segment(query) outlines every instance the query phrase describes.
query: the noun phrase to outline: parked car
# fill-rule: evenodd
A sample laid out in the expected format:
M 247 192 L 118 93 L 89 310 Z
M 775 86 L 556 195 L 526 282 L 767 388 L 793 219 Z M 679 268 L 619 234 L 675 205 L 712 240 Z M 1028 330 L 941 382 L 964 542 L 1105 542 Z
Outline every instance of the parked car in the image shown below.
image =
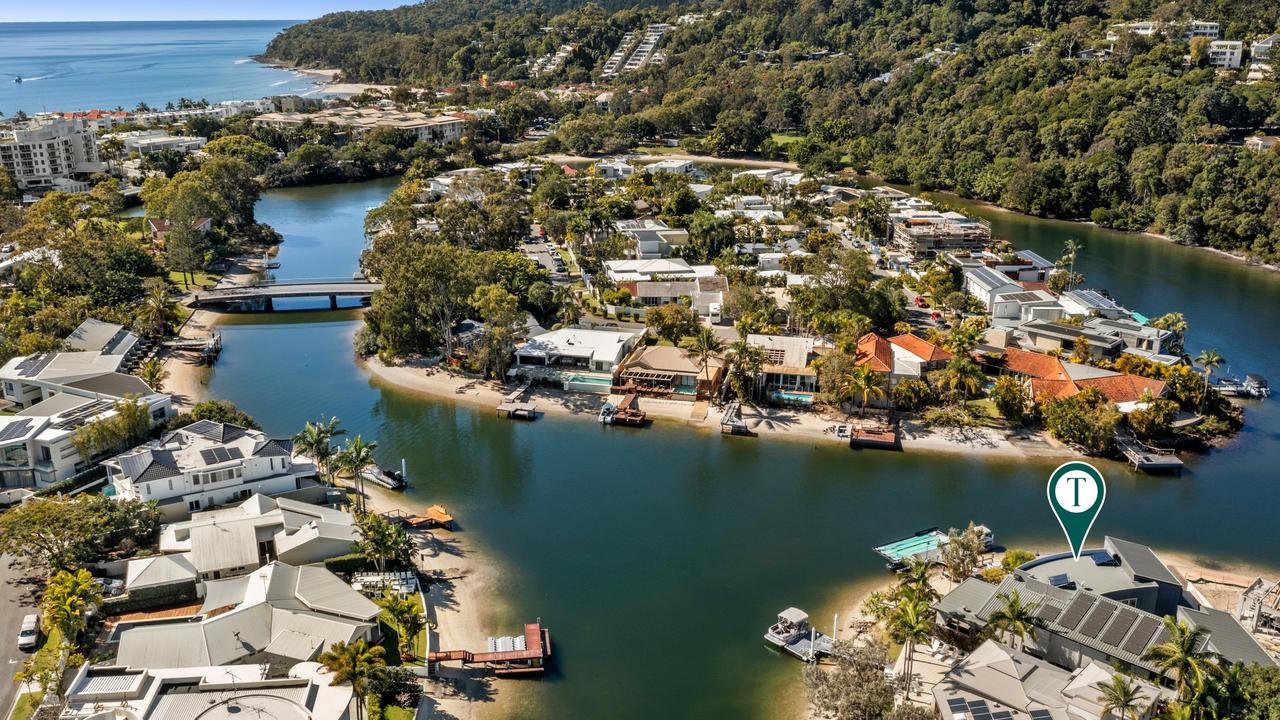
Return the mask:
M 914 301 L 915 305 L 920 308 L 923 308 L 927 307 L 927 303 L 923 296 L 919 295 L 916 295 Z
M 38 643 L 40 633 L 39 624 L 39 616 L 36 614 L 28 614 L 22 620 L 19 631 L 17 641 L 18 648 L 22 650 L 34 650 Z

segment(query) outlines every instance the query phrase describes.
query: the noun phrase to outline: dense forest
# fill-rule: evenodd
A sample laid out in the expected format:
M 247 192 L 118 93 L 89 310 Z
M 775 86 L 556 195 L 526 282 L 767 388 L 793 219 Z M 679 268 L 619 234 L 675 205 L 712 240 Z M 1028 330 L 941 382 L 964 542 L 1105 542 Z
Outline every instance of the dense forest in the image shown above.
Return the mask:
M 1280 4 L 1233 0 L 1209 0 L 1164 4 L 1143 0 L 883 0 L 729 0 L 658 7 L 507 3 L 473 5 L 455 0 L 443 0 L 389 11 L 332 15 L 285 30 L 266 54 L 290 62 L 341 67 L 348 78 L 439 87 L 488 79 L 513 79 L 522 87 L 483 96 L 505 118 L 526 118 L 549 111 L 528 89 L 591 81 L 615 92 L 604 113 L 593 104 L 557 111 L 560 132 L 538 150 L 615 151 L 658 137 L 699 136 L 690 146 L 716 153 L 779 152 L 766 131 L 806 135 L 786 149 L 809 169 L 830 171 L 842 166 L 927 188 L 949 189 L 1036 215 L 1092 220 L 1109 227 L 1162 232 L 1181 242 L 1207 245 L 1270 260 L 1280 258 L 1280 154 L 1248 151 L 1239 144 L 1243 136 L 1280 127 L 1280 98 L 1274 78 L 1245 84 L 1244 72 L 1207 68 L 1204 43 L 1127 36 L 1112 45 L 1104 39 L 1109 24 L 1131 19 L 1216 20 L 1226 39 L 1254 40 L 1280 28 Z M 693 11 L 705 15 L 701 22 L 679 24 L 662 43 L 667 62 L 603 81 L 599 69 L 624 32 Z M 564 66 L 552 74 L 530 79 L 525 63 L 564 43 L 578 44 Z M 1081 51 L 1111 50 L 1103 59 L 1081 59 Z

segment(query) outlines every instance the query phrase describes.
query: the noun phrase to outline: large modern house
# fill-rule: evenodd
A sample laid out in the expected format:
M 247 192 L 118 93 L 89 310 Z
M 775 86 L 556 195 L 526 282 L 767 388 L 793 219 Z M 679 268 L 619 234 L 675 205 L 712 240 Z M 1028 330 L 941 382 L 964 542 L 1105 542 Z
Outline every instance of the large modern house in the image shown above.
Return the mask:
M 271 439 L 262 432 L 224 423 L 202 420 L 106 461 L 115 497 L 156 501 L 167 521 L 186 519 L 190 513 L 243 500 L 254 494 L 277 495 L 297 490 L 316 473 L 313 464 L 294 460 L 291 440 Z
M 191 519 L 162 526 L 159 548 L 163 554 L 130 560 L 126 572 L 126 591 L 145 587 L 222 579 L 245 574 L 276 560 L 296 566 L 320 563 L 329 558 L 349 553 L 360 537 L 352 515 L 344 511 L 282 497 L 276 498 L 255 494 L 238 506 L 193 513 Z
M 195 617 L 140 623 L 119 631 L 118 664 L 138 668 L 182 668 L 254 663 L 290 664 L 313 660 L 335 642 L 373 641 L 377 638 L 379 607 L 323 567 L 305 566 L 297 567 L 275 562 L 240 577 L 205 582 L 204 602 Z
M 86 321 L 67 340 L 69 346 L 84 348 L 79 352 L 47 353 L 13 358 L 0 369 L 0 385 L 3 389 L 3 398 L 16 413 L 0 417 L 0 487 L 43 487 L 88 469 L 93 458 L 82 458 L 72 439 L 77 430 L 87 423 L 108 419 L 116 414 L 116 404 L 130 397 L 147 405 L 155 424 L 172 414 L 170 395 L 155 392 L 136 376 L 119 371 L 132 356 L 138 337 L 116 325 Z
M 997 585 L 977 579 L 968 579 L 935 604 L 939 624 L 970 636 L 983 631 L 991 614 L 1016 592 L 1022 602 L 1034 608 L 1036 636 L 1026 638 L 1025 651 L 1036 658 L 1068 670 L 1076 670 L 1094 662 L 1117 667 L 1143 678 L 1159 678 L 1160 670 L 1144 654 L 1167 638 L 1161 620 L 1168 615 L 1207 632 L 1203 647 L 1228 663 L 1275 665 L 1275 661 L 1230 614 L 1199 604 L 1184 588 L 1183 581 L 1146 546 L 1108 537 L 1103 547 L 1086 551 L 1077 563 L 1069 553 L 1041 557 L 1022 566 Z
M 611 374 L 613 369 L 633 348 L 640 334 L 635 332 L 585 329 L 569 327 L 551 331 L 535 336 L 516 349 L 514 354 L 517 371 L 521 368 L 551 368 L 559 370 L 577 370 Z

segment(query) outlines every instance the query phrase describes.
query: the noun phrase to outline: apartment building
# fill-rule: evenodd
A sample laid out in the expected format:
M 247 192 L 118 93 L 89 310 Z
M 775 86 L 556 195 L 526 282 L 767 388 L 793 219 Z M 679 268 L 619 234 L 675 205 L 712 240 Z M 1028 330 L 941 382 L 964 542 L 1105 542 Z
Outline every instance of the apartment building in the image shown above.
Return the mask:
M 956 250 L 979 251 L 991 241 L 991 229 L 989 223 L 951 211 L 941 212 L 933 210 L 907 210 L 890 214 L 887 242 L 913 259 L 925 259 L 934 257 L 940 252 Z
M 388 128 L 408 131 L 414 134 L 418 140 L 443 145 L 457 142 L 463 135 L 465 124 L 464 119 L 458 114 L 443 114 L 431 116 L 420 112 L 405 112 L 392 109 L 343 107 L 309 113 L 295 112 L 273 112 L 262 114 L 254 119 L 254 124 L 281 128 L 296 127 L 308 122 L 321 126 L 330 125 L 346 129 L 358 136 L 379 128 Z
M 1242 66 L 1244 53 L 1244 43 L 1240 41 L 1215 40 L 1209 44 L 1208 53 L 1209 64 L 1214 67 L 1232 69 L 1237 69 Z
M 95 133 L 83 120 L 49 116 L 0 129 L 0 163 L 12 176 L 20 190 L 54 186 L 56 181 L 103 171 L 107 166 L 100 161 Z

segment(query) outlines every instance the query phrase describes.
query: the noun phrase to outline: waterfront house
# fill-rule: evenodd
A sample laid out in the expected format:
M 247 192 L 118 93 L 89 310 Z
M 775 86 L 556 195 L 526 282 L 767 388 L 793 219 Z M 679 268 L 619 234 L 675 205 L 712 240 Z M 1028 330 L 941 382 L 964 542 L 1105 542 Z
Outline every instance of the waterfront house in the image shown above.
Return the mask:
M 161 527 L 159 549 L 163 555 L 130 560 L 126 573 L 126 590 L 131 591 L 141 582 L 146 586 L 157 586 L 166 577 L 172 582 L 183 582 L 189 579 L 201 582 L 243 575 L 276 560 L 292 565 L 309 565 L 351 552 L 360 536 L 353 515 L 344 511 L 287 498 L 276 498 L 255 494 L 240 504 L 225 508 L 194 513 L 190 519 L 167 524 Z M 169 564 L 155 567 L 162 557 Z M 191 574 L 189 578 L 182 572 L 188 569 Z
M 1055 718 L 1068 718 L 1112 720 L 1146 720 L 1154 715 L 1158 699 L 1174 700 L 1174 692 L 1137 678 L 1133 681 L 1144 700 L 1132 715 L 1104 711 L 1098 687 L 1111 682 L 1115 670 L 1102 663 L 1090 660 L 1071 670 L 1061 668 L 1043 659 L 993 640 L 987 640 L 973 652 L 955 664 L 931 690 L 940 717 L 952 720 L 976 720 L 980 717 L 997 717 L 1003 720 L 1051 720 Z
M 1009 374 L 1022 379 L 1031 398 L 1046 396 L 1056 398 L 1070 397 L 1089 387 L 1096 387 L 1113 403 L 1123 411 L 1132 410 L 1148 393 L 1153 397 L 1161 397 L 1167 389 L 1163 381 L 1062 360 L 1050 355 L 1011 347 L 1004 349 L 998 357 L 980 356 L 985 370 L 992 374 Z
M 1035 636 L 1026 638 L 1026 652 L 1071 671 L 1093 662 L 1115 666 L 1143 678 L 1160 678 L 1160 670 L 1143 655 L 1166 638 L 1161 629 L 1161 618 L 1169 616 L 1207 632 L 1201 649 L 1218 655 L 1225 662 L 1276 666 L 1276 662 L 1230 614 L 1200 604 L 1185 588 L 1185 583 L 1144 546 L 1111 538 L 1104 548 L 1086 551 L 1077 562 L 1068 552 L 1031 561 L 1006 577 L 997 585 L 971 577 L 935 604 L 939 625 L 968 636 L 982 633 L 991 614 L 1004 605 L 1001 596 L 1017 592 L 1021 601 L 1034 608 Z
M 109 332 L 97 333 L 98 326 L 81 325 L 72 335 L 72 343 L 97 344 L 106 334 L 112 336 L 103 342 L 103 351 L 89 352 L 44 353 L 13 358 L 0 369 L 0 380 L 4 398 L 16 412 L 0 418 L 0 487 L 44 487 L 88 469 L 93 458 L 82 458 L 73 440 L 77 430 L 87 423 L 103 421 L 116 415 L 116 403 L 132 397 L 148 408 L 153 424 L 161 422 L 173 413 L 170 395 L 156 392 L 138 377 L 118 371 L 125 365 L 131 345 L 128 336 Z
M 616 392 L 631 392 L 688 401 L 706 399 L 717 395 L 723 382 L 726 369 L 726 362 L 720 357 L 709 357 L 705 366 L 687 350 L 678 347 L 658 345 L 649 346 L 641 345 L 631 352 L 615 369 L 613 375 L 613 385 Z
M 720 323 L 722 306 L 728 289 L 728 283 L 725 277 L 716 275 L 700 277 L 682 281 L 642 281 L 631 283 L 622 283 L 618 286 L 631 290 L 633 297 L 644 307 L 654 307 L 666 304 L 687 302 L 702 317 L 708 318 L 712 323 Z
M 641 334 L 636 332 L 586 329 L 570 327 L 551 331 L 532 338 L 515 350 L 515 368 L 548 368 L 571 371 L 576 370 L 611 374 L 616 366 L 622 361 L 635 345 Z
M 595 165 L 604 179 L 612 181 L 626 180 L 634 174 L 635 168 L 623 158 L 610 158 L 604 160 L 598 161 Z
M 168 720 L 176 718 L 231 718 L 247 711 L 264 720 L 350 720 L 353 691 L 349 683 L 334 683 L 332 674 L 317 662 L 304 662 L 285 667 L 273 667 L 271 663 L 225 666 L 165 668 L 86 663 L 81 664 L 68 686 L 59 720 Z
M 1005 319 L 1025 322 L 1033 320 L 1052 321 L 1061 318 L 1064 312 L 1056 297 L 1047 291 L 1038 290 L 1020 290 L 1001 293 L 997 294 L 989 310 L 993 319 Z
M 1067 315 L 1090 317 L 1094 316 L 1115 319 L 1129 316 L 1130 312 L 1109 298 L 1095 290 L 1081 289 L 1076 289 L 1060 293 L 1059 301 Z
M 316 470 L 312 464 L 294 460 L 292 440 L 269 438 L 266 434 L 227 423 L 200 420 L 104 462 L 109 471 L 115 497 L 156 502 L 165 519 L 171 521 L 185 519 L 194 512 L 243 500 L 254 494 L 280 495 L 308 485 Z
M 1175 356 L 1177 337 L 1176 333 L 1127 318 L 1114 319 L 1102 317 L 1093 317 L 1084 321 L 1083 326 L 1095 332 L 1114 336 L 1122 342 L 1122 352 L 1132 354 L 1166 364 L 1173 364 L 1181 361 Z
M 699 179 L 705 178 L 705 173 L 698 169 L 691 160 L 665 159 L 643 166 L 644 171 L 651 174 L 660 173 L 674 174 Z
M 379 607 L 325 568 L 314 566 L 296 567 L 275 561 L 243 576 L 206 582 L 204 598 L 195 618 L 189 617 L 136 624 L 119 631 L 118 664 L 143 668 L 200 667 L 280 661 L 292 663 L 311 661 L 336 642 L 373 641 L 377 640 Z
M 146 222 L 152 244 L 159 247 L 164 245 L 165 236 L 173 229 L 173 225 L 166 219 L 156 218 L 148 218 Z M 191 221 L 191 229 L 201 235 L 207 234 L 212 228 L 212 218 L 196 218 Z
M 1115 358 L 1123 349 L 1123 342 L 1113 334 L 1096 331 L 1085 326 L 1065 322 L 1033 320 L 1023 323 L 1017 327 L 1016 332 L 1027 339 L 1025 344 L 1044 352 L 1060 352 L 1073 353 L 1080 342 L 1087 344 L 1092 358 Z
M 65 338 L 65 344 L 68 350 L 93 353 L 109 356 L 119 356 L 123 367 L 133 361 L 141 349 L 138 335 L 119 324 L 106 322 L 91 318 L 87 318 Z
M 859 338 L 855 358 L 856 366 L 868 366 L 885 377 L 886 397 L 875 403 L 886 405 L 890 402 L 889 393 L 902 379 L 922 379 L 927 372 L 941 368 L 953 357 L 951 353 L 915 335 L 905 334 L 886 338 L 871 331 Z
M 994 313 L 997 296 L 1009 293 L 1018 292 L 1023 289 L 1007 275 L 984 265 L 964 267 L 963 274 L 963 286 L 966 291 L 977 298 L 988 311 Z
M 318 127 L 329 125 L 351 132 L 354 136 L 360 136 L 379 128 L 400 130 L 410 133 L 416 140 L 428 142 L 438 145 L 446 145 L 460 141 L 464 132 L 465 120 L 457 114 L 428 115 L 420 112 L 406 112 L 398 110 L 373 107 L 340 107 L 311 112 L 269 112 L 253 118 L 254 125 L 283 128 L 299 127 L 308 122 Z
M 761 349 L 764 354 L 764 362 L 757 376 L 756 392 L 767 398 L 804 402 L 800 394 L 805 393 L 811 395 L 817 392 L 817 370 L 810 365 L 817 356 L 815 349 L 819 341 L 815 338 L 804 336 L 788 336 L 757 334 L 749 334 L 746 338 L 747 344 Z

